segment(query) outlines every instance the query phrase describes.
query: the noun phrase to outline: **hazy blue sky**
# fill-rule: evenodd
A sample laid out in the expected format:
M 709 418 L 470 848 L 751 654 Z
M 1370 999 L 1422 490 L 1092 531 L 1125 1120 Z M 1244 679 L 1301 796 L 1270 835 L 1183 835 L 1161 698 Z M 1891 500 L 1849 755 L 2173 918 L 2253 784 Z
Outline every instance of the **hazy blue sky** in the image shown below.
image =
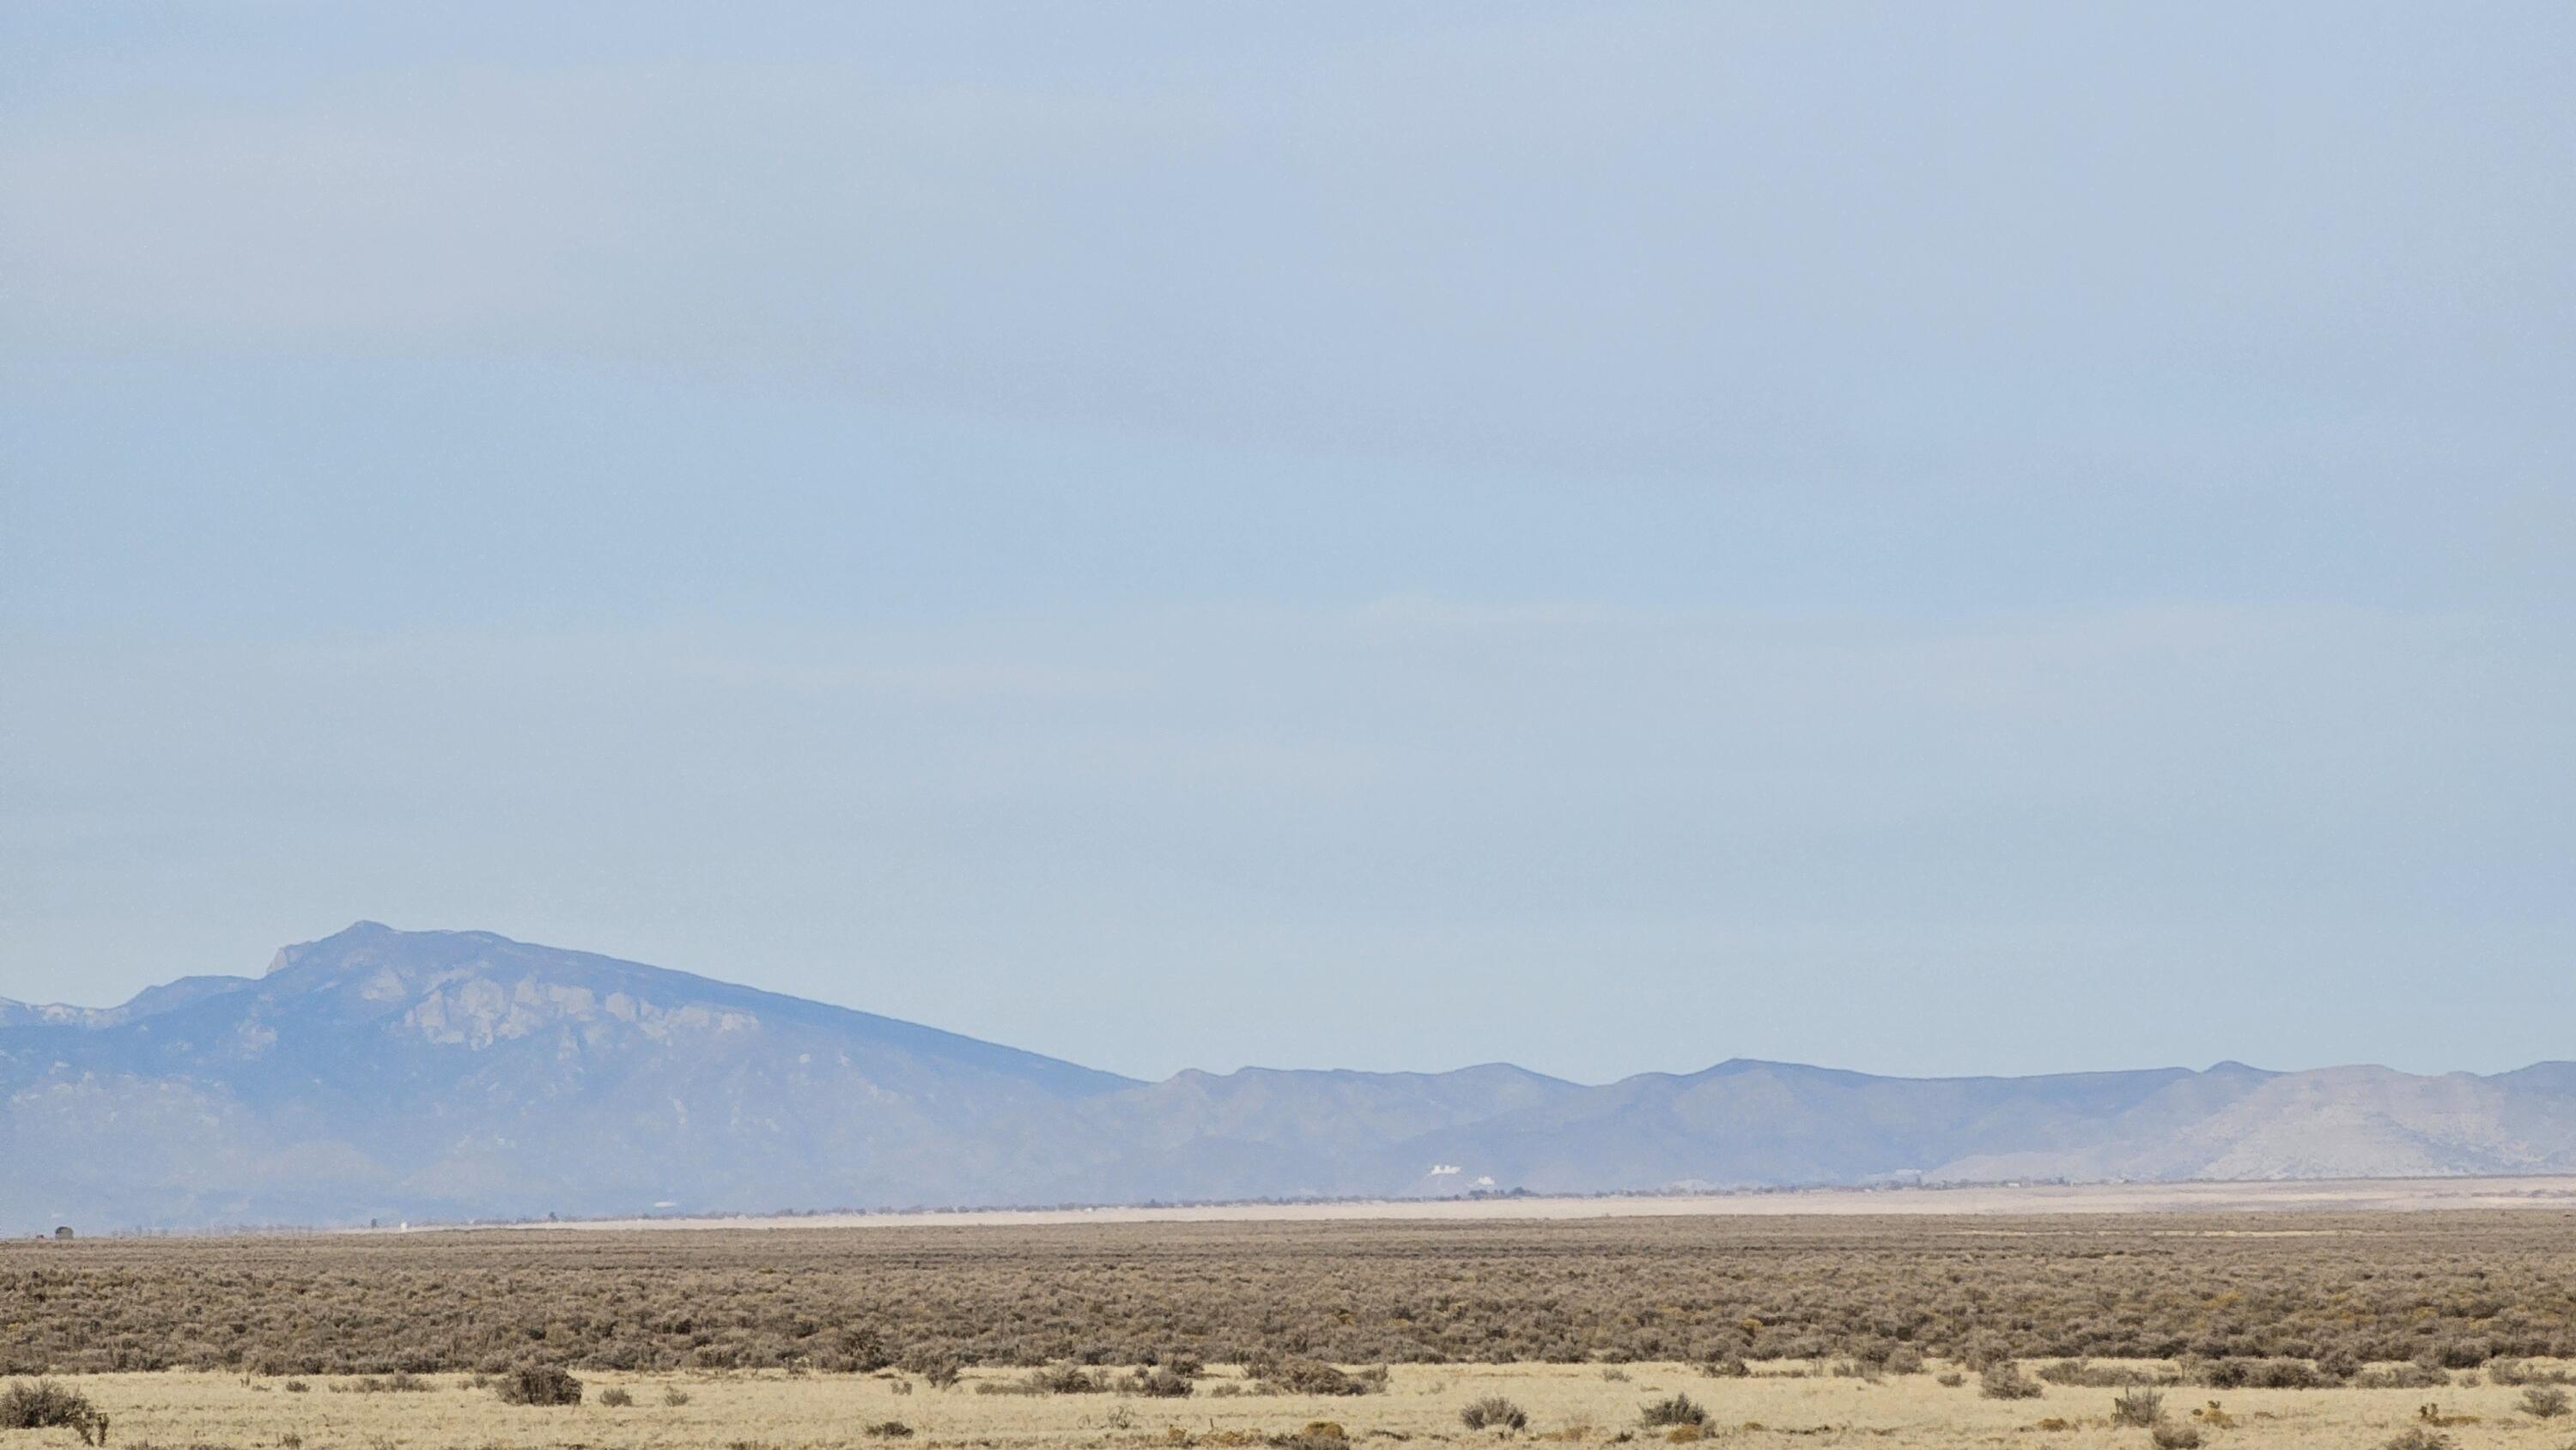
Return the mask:
M 1139 1074 L 1248 1063 L 1437 1068 L 1502 1057 L 1588 1080 L 1753 1054 L 1908 1073 L 2363 1060 L 2483 1071 L 2576 1052 L 2576 8 L 2568 5 L 932 5 L 98 4 L 0 8 L 0 996 L 105 1003 L 180 972 L 258 971 L 274 947 L 369 918 L 583 946 L 887 1012 Z

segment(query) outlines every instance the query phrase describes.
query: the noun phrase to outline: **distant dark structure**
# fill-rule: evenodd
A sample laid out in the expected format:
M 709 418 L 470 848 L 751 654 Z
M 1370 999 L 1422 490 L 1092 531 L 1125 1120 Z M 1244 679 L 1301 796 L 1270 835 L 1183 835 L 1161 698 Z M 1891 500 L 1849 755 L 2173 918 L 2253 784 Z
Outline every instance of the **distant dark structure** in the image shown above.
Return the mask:
M 68 1241 L 73 1239 L 75 1235 L 73 1228 L 67 1225 L 57 1227 L 53 1235 L 55 1239 Z

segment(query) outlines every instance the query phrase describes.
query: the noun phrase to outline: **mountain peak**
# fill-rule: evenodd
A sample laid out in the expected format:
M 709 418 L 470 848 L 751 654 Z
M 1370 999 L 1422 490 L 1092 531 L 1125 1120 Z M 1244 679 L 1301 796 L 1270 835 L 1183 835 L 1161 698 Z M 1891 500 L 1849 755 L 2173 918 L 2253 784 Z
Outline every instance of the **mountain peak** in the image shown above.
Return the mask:
M 1868 1181 L 1911 1169 L 1932 1180 L 2308 1177 L 2576 1171 L 2576 1067 L 2549 1064 L 2485 1079 L 2351 1068 L 2277 1074 L 2238 1064 L 2030 1077 L 1902 1078 L 1738 1057 L 1688 1076 L 1657 1072 L 1589 1087 L 1494 1063 L 1443 1073 L 1247 1069 L 1146 1083 L 912 1023 L 678 971 L 470 931 L 406 931 L 363 921 L 281 952 L 266 978 L 185 977 L 111 1010 L 0 1006 L 0 1136 L 31 1169 L 0 1176 L 0 1231 L 64 1210 L 95 1222 L 158 1225 L 625 1213 L 674 1202 L 694 1211 L 1456 1194 L 1480 1185 L 1568 1193 Z
M 280 948 L 271 959 L 264 975 L 274 976 L 302 961 L 375 940 L 405 935 L 382 923 L 361 919 L 338 932 L 312 941 L 291 944 Z

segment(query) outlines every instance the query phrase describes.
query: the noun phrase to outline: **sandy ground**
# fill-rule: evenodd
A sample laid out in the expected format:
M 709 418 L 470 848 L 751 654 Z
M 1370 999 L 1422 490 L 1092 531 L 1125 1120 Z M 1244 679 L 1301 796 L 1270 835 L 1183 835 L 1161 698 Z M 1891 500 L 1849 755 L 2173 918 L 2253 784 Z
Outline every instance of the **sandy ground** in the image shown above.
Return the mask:
M 437 1376 L 423 1393 L 356 1393 L 352 1381 L 315 1378 L 298 1394 L 281 1380 L 192 1373 L 84 1376 L 66 1380 L 110 1415 L 116 1446 L 226 1446 L 241 1450 L 488 1450 L 570 1446 L 611 1450 L 999 1447 L 1003 1450 L 1262 1448 L 1324 1420 L 1358 1450 L 1410 1441 L 1499 1447 L 1537 1442 L 1666 1450 L 1666 1433 L 1639 1424 L 1645 1403 L 1681 1392 L 1705 1408 L 1712 1441 L 1728 1447 L 1831 1445 L 2048 1447 L 2052 1450 L 2146 1450 L 2147 1431 L 2109 1425 L 2113 1390 L 2049 1387 L 2038 1400 L 1982 1399 L 1975 1378 L 1947 1387 L 1927 1373 L 1869 1381 L 1803 1375 L 1804 1365 L 1768 1366 L 1754 1379 L 1713 1380 L 1684 1365 L 1621 1365 L 1396 1366 L 1387 1393 L 1341 1398 L 1207 1393 L 1238 1378 L 1219 1369 L 1188 1399 L 974 1393 L 977 1383 L 1012 1384 L 1023 1372 L 982 1370 L 945 1392 L 892 1377 L 758 1374 L 627 1375 L 585 1372 L 587 1402 L 565 1408 L 512 1407 L 454 1375 Z M 2370 1450 L 2410 1426 L 2431 1403 L 2456 1450 L 2560 1450 L 2576 1432 L 2576 1417 L 2539 1421 L 2516 1408 L 2521 1392 L 2490 1384 L 2440 1390 L 2229 1391 L 2217 1395 L 2221 1416 L 2208 1416 L 2213 1391 L 2178 1388 L 2164 1394 L 2171 1419 L 2204 1427 L 2208 1450 Z M 1529 1415 L 1519 1436 L 1465 1430 L 1458 1411 L 1482 1395 L 1504 1395 Z M 7 1434 L 12 1450 L 65 1450 L 77 1443 L 69 1429 Z M 626 1388 L 634 1404 L 620 1408 L 598 1403 L 608 1388 Z M 1323 1450 L 1312 1438 L 1287 1450 Z M 913 1433 L 883 1433 L 887 1421 Z
M 652 1217 L 563 1223 L 557 1227 L 592 1230 L 781 1229 L 1225 1221 L 1302 1222 L 1344 1220 L 1474 1221 L 1737 1215 L 2020 1215 L 2282 1211 L 2418 1211 L 2448 1209 L 2576 1209 L 2576 1177 L 2549 1177 L 2015 1186 L 1863 1190 L 1832 1189 L 1679 1196 L 1352 1202 L 735 1217 Z

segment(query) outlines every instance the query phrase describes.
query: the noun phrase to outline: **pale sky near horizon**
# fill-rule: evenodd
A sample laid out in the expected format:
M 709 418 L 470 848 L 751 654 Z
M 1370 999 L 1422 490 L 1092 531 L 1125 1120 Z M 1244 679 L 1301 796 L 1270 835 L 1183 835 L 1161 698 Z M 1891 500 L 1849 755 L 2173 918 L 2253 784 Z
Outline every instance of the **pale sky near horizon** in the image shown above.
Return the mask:
M 1909 1074 L 2361 1061 L 2483 1072 L 2576 1053 L 2576 10 L 2564 5 L 553 5 L 100 3 L 0 9 L 0 996 L 103 1004 L 183 972 L 242 972 L 354 920 L 501 931 L 854 1005 L 1138 1075 L 1246 1064 L 1438 1069 L 1500 1058 L 1587 1081 L 1753 1055 Z

